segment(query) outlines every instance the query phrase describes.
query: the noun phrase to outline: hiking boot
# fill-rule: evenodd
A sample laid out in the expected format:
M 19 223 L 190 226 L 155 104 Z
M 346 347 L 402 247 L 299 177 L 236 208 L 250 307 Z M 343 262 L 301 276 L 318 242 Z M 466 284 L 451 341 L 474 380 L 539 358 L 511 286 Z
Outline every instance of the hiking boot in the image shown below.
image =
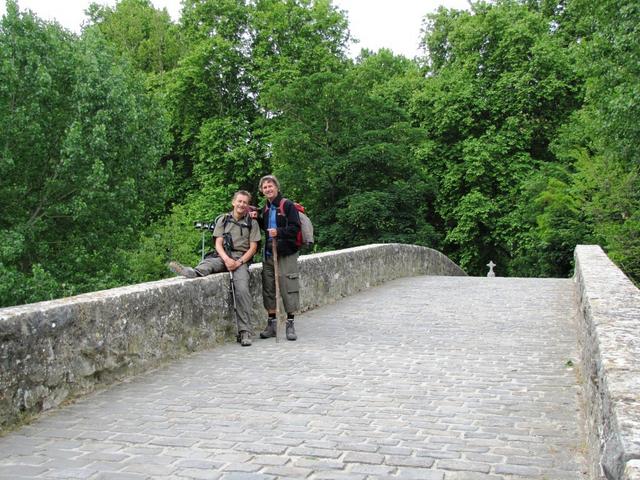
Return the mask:
M 175 273 L 179 275 L 183 276 L 187 278 L 196 278 L 198 275 L 194 269 L 189 267 L 186 267 L 175 261 L 168 262 L 168 268 Z
M 293 341 L 297 340 L 297 336 L 295 330 L 294 324 L 294 320 L 287 320 L 286 325 L 286 336 L 287 340 Z
M 241 346 L 245 347 L 246 346 L 251 346 L 252 344 L 251 336 L 248 331 L 244 331 L 240 332 L 240 342 Z
M 276 336 L 276 320 L 274 319 L 269 319 L 267 325 L 264 330 L 260 333 L 260 338 L 264 339 L 274 337 Z

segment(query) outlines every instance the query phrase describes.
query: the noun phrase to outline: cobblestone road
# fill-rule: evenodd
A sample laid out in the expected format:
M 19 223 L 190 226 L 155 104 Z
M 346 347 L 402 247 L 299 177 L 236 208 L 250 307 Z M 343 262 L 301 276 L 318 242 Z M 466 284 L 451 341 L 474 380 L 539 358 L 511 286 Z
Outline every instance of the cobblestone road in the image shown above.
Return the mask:
M 92 479 L 342 479 L 367 480 L 391 478 L 439 480 L 585 479 L 578 379 L 572 363 L 578 362 L 572 280 L 447 277 L 420 277 L 394 281 L 297 317 L 298 342 L 256 340 L 250 349 L 231 344 L 197 354 L 78 401 L 0 439 L 0 478 Z

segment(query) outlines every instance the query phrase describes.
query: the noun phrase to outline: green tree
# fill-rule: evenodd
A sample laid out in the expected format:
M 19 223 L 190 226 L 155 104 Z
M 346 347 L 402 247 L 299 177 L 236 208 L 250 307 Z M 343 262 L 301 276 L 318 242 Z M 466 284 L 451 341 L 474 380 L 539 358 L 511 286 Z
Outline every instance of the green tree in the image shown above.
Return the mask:
M 10 2 L 0 28 L 2 83 L 0 95 L 2 162 L 3 183 L 0 190 L 3 206 L 0 222 L 2 239 L 7 240 L 0 259 L 2 280 L 1 302 L 5 305 L 37 300 L 113 286 L 125 281 L 118 269 L 121 249 L 130 248 L 137 240 L 139 230 L 163 207 L 162 172 L 157 165 L 168 143 L 162 112 L 145 94 L 143 86 L 126 66 L 116 60 L 98 33 L 90 31 L 80 40 L 62 30 L 58 25 L 42 22 L 30 14 L 20 12 L 15 2 Z
M 279 90 L 269 92 L 268 100 L 272 110 L 280 112 L 273 120 L 274 126 L 272 135 L 274 168 L 287 188 L 286 193 L 304 201 L 317 222 L 319 243 L 325 248 L 338 248 L 379 241 L 403 241 L 431 244 L 434 231 L 429 222 L 434 193 L 429 174 L 412 161 L 412 148 L 418 143 L 419 131 L 411 126 L 405 100 L 421 81 L 418 69 L 412 62 L 383 50 L 377 54 L 365 53 L 357 65 L 344 64 L 339 71 L 307 75 Z
M 37 251 L 39 235 L 47 228 L 42 219 L 44 212 L 66 196 L 66 192 L 56 187 L 59 156 L 63 140 L 61 134 L 74 115 L 67 101 L 72 92 L 73 84 L 67 80 L 73 77 L 75 72 L 73 37 L 56 25 L 43 23 L 32 15 L 20 12 L 15 1 L 8 1 L 6 14 L 0 22 L 0 143 L 2 149 L 0 160 L 0 205 L 0 294 L 0 305 L 11 305 L 16 303 L 39 300 L 50 291 L 59 289 L 53 277 L 43 269 Z
M 230 195 L 239 188 L 255 191 L 258 176 L 271 170 L 268 134 L 275 123 L 270 120 L 278 115 L 263 98 L 265 92 L 278 90 L 290 80 L 327 68 L 327 62 L 341 63 L 341 49 L 346 37 L 344 18 L 326 1 L 263 0 L 254 2 L 201 0 L 185 2 L 181 24 L 188 47 L 188 53 L 171 75 L 167 90 L 175 141 L 173 156 L 179 174 L 174 198 L 197 216 L 211 216 L 221 209 L 227 208 Z
M 572 189 L 578 193 L 583 201 L 583 211 L 593 237 L 607 252 L 636 282 L 640 281 L 640 263 L 638 255 L 640 248 L 640 153 L 638 149 L 640 130 L 637 120 L 640 113 L 640 5 L 632 0 L 599 2 L 595 4 L 581 0 L 567 1 L 563 27 L 575 39 L 573 46 L 580 72 L 585 78 L 585 104 L 564 128 L 554 145 L 557 156 L 574 165 L 574 174 L 571 179 Z
M 579 81 L 563 37 L 550 28 L 549 19 L 538 9 L 510 0 L 501 0 L 494 4 L 474 3 L 472 13 L 442 9 L 427 18 L 424 43 L 429 55 L 426 66 L 428 77 L 423 88 L 413 99 L 412 114 L 426 131 L 428 139 L 420 150 L 421 162 L 438 177 L 437 213 L 442 217 L 446 236 L 443 248 L 470 273 L 482 274 L 489 259 L 507 264 L 508 272 L 519 247 L 511 241 L 534 225 L 514 223 L 513 208 L 520 203 L 523 183 L 546 163 L 556 162 L 549 146 L 560 126 L 580 104 Z
M 88 27 L 98 28 L 104 37 L 114 48 L 116 52 L 131 62 L 135 68 L 143 72 L 161 75 L 175 67 L 181 55 L 182 46 L 178 27 L 172 21 L 166 9 L 161 10 L 155 9 L 149 0 L 120 0 L 112 7 L 92 3 L 86 12 L 89 18 Z
M 346 60 L 346 47 L 350 39 L 347 20 L 343 12 L 339 11 L 329 0 L 255 0 L 255 7 L 251 11 L 251 36 L 252 72 L 257 84 L 257 94 L 274 89 L 279 89 L 302 77 L 325 71 L 339 71 Z

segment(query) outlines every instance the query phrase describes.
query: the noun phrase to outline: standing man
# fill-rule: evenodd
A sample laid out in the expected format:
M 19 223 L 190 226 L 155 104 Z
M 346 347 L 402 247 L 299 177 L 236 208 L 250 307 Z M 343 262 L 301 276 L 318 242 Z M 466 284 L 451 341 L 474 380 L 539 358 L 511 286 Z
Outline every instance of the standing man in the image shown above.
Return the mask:
M 294 324 L 294 314 L 299 308 L 299 273 L 297 264 L 299 247 L 295 241 L 300 230 L 300 220 L 299 215 L 292 201 L 283 198 L 280 192 L 280 185 L 276 177 L 272 175 L 268 175 L 261 178 L 259 185 L 259 190 L 266 198 L 266 204 L 257 215 L 260 226 L 265 232 L 266 236 L 264 252 L 262 276 L 263 296 L 263 303 L 268 315 L 267 326 L 260 334 L 260 338 L 268 338 L 276 336 L 276 299 L 274 258 L 272 250 L 272 239 L 276 239 L 279 280 L 279 289 L 287 315 L 286 330 L 286 339 L 293 341 L 297 339 Z
M 257 249 L 261 236 L 259 225 L 249 214 L 249 207 L 251 200 L 251 196 L 249 192 L 241 190 L 235 193 L 232 200 L 232 211 L 220 216 L 216 221 L 213 233 L 215 240 L 215 253 L 208 254 L 195 268 L 187 267 L 173 261 L 168 264 L 169 268 L 176 274 L 191 278 L 227 271 L 231 273 L 235 292 L 237 309 L 236 314 L 236 320 L 242 346 L 250 346 L 252 342 L 253 330 L 251 325 L 250 316 L 252 305 L 251 295 L 249 287 L 249 274 L 248 267 Z

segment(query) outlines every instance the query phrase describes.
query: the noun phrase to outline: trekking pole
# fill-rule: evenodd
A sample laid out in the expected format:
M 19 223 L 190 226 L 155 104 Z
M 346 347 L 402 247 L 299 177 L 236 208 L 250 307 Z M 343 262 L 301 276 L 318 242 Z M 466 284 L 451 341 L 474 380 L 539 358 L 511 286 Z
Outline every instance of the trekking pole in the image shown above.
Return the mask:
M 275 281 L 275 291 L 276 313 L 276 343 L 279 343 L 281 334 L 281 322 L 279 312 L 279 301 L 280 293 L 279 278 L 279 274 L 277 252 L 277 243 L 275 238 L 272 238 L 272 249 L 274 265 Z
M 234 276 L 232 271 L 229 271 L 232 296 L 233 305 L 234 319 L 236 327 L 236 341 L 240 341 L 240 335 L 238 323 L 237 305 L 234 280 Z

